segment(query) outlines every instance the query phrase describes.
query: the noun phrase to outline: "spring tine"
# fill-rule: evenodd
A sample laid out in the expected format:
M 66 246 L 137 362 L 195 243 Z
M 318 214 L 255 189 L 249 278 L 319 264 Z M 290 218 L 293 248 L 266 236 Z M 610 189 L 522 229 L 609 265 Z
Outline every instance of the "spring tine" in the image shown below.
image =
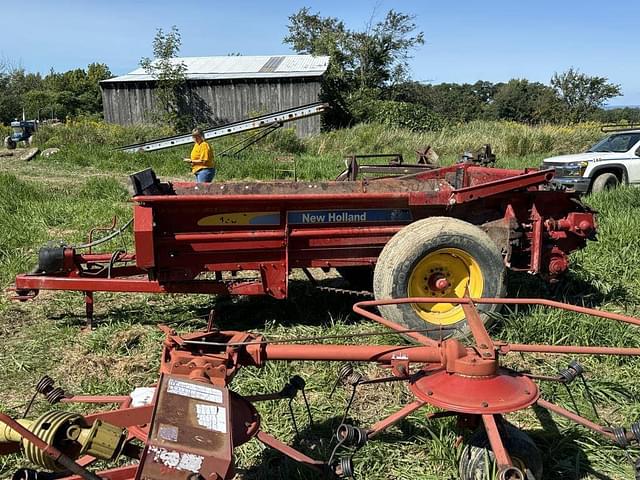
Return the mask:
M 590 386 L 589 388 L 588 383 L 584 377 L 582 373 L 579 376 L 585 389 L 585 395 L 587 398 L 592 408 L 594 414 L 596 418 L 600 421 L 601 421 L 601 419 L 596 407 L 595 402 L 591 393 Z
M 26 418 L 27 417 L 34 402 L 38 394 L 37 390 L 32 396 L 26 407 L 26 408 L 22 416 L 22 418 Z
M 288 406 L 292 422 L 293 427 L 296 434 L 296 437 L 300 438 L 300 435 L 297 424 L 294 411 L 292 406 L 293 398 L 290 398 L 288 402 Z
M 578 415 L 582 416 L 576 402 L 572 392 L 568 384 L 567 383 L 563 383 L 571 400 L 574 407 L 575 411 Z
M 306 393 L 304 387 L 301 391 L 303 399 L 305 405 L 309 420 L 310 425 L 313 426 L 314 424 L 314 420 L 311 412 L 310 405 L 307 398 Z
M 347 405 L 340 423 L 343 424 L 345 423 L 347 417 L 354 400 L 356 395 L 357 389 L 358 384 L 354 384 L 352 387 L 352 393 Z

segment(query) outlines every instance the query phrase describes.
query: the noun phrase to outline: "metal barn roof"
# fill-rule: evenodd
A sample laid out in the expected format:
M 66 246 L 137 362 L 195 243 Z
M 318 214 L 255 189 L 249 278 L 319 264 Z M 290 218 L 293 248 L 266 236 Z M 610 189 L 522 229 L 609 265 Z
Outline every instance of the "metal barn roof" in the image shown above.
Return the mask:
M 213 80 L 263 78 L 282 78 L 320 76 L 326 71 L 329 61 L 329 56 L 295 55 L 284 55 L 280 56 L 221 56 L 199 57 L 180 57 L 172 59 L 173 63 L 182 62 L 187 66 L 186 77 L 190 80 Z M 155 79 L 153 75 L 149 75 L 144 69 L 139 68 L 129 73 L 103 81 L 102 83 L 121 82 L 151 81 Z

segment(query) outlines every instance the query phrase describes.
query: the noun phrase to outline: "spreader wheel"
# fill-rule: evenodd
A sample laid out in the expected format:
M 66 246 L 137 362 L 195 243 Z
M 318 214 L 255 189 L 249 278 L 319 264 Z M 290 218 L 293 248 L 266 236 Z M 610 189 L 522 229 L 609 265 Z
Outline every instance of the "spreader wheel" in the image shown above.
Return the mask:
M 543 471 L 543 461 L 541 452 L 531 438 L 526 434 L 512 425 L 505 422 L 501 431 L 501 437 L 504 445 L 510 456 L 514 466 L 523 474 L 523 480 L 541 480 Z M 468 441 L 462 453 L 459 463 L 460 480 L 501 480 L 498 469 L 495 463 L 495 458 L 490 446 L 486 432 L 482 429 L 475 433 Z M 514 476 L 505 472 L 507 479 Z
M 502 297 L 505 290 L 505 268 L 501 253 L 489 236 L 479 228 L 462 220 L 446 217 L 431 217 L 410 224 L 397 233 L 386 245 L 380 255 L 374 272 L 374 293 L 376 299 L 416 297 Z M 443 302 L 431 304 L 409 304 L 380 306 L 380 312 L 388 319 L 412 329 L 430 329 L 427 333 L 431 338 L 464 337 L 470 333 L 462 306 Z M 487 325 L 490 320 L 489 312 L 499 309 L 496 305 L 477 305 L 483 320 Z

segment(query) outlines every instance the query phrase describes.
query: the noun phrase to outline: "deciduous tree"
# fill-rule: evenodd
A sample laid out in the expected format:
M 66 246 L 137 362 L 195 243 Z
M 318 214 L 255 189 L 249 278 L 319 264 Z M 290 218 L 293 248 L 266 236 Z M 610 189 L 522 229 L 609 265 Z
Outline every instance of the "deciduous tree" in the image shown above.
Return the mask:
M 601 108 L 608 99 L 621 95 L 621 88 L 619 84 L 610 83 L 607 77 L 595 76 L 589 76 L 572 67 L 565 72 L 560 74 L 556 73 L 552 76 L 551 83 L 552 87 L 557 91 L 565 107 L 567 112 L 566 116 L 570 121 L 577 122 L 583 121 L 600 108 Z
M 154 60 L 146 57 L 140 61 L 141 67 L 157 81 L 154 91 L 155 111 L 152 113 L 154 120 L 171 125 L 177 129 L 183 129 L 188 126 L 188 120 L 184 111 L 186 78 L 186 65 L 177 59 L 181 45 L 181 35 L 178 29 L 174 24 L 169 32 L 165 32 L 160 27 L 157 31 L 153 43 Z
M 366 110 L 366 102 L 378 99 L 380 89 L 408 78 L 408 62 L 412 49 L 424 43 L 424 33 L 417 31 L 415 16 L 389 10 L 382 20 L 376 22 L 372 17 L 364 30 L 350 30 L 340 19 L 333 17 L 323 17 L 319 12 L 313 13 L 306 7 L 289 17 L 288 34 L 284 39 L 297 53 L 317 55 L 329 55 L 331 59 L 325 78 L 323 97 L 334 104 L 333 118 L 329 117 L 329 123 L 336 125 L 347 123 L 356 116 L 357 112 Z
M 561 118 L 562 107 L 559 99 L 552 88 L 538 82 L 531 82 L 525 79 L 511 79 L 510 81 L 499 86 L 488 109 L 494 118 L 527 123 L 536 123 L 557 121 Z

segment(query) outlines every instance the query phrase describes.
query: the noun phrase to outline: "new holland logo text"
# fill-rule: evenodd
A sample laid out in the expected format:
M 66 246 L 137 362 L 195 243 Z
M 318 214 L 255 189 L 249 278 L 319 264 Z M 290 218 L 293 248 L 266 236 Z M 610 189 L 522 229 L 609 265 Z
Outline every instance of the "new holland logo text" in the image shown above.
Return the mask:
M 405 209 L 368 209 L 364 210 L 316 210 L 290 211 L 287 216 L 289 224 L 311 224 L 344 223 L 350 224 L 357 223 L 362 223 L 409 222 L 412 218 L 410 211 Z
M 352 222 L 367 222 L 367 212 L 358 213 L 338 212 L 329 212 L 325 214 L 302 213 L 302 219 L 303 223 L 318 223 L 333 222 L 337 223 Z

